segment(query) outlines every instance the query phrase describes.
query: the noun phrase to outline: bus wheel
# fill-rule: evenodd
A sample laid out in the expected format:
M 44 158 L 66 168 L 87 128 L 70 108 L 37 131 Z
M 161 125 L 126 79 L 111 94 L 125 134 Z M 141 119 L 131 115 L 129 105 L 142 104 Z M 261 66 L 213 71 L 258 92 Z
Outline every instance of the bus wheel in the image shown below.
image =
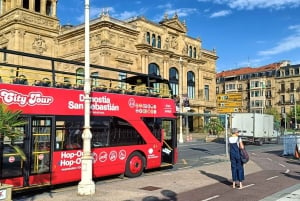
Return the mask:
M 145 159 L 139 152 L 135 152 L 131 154 L 127 160 L 126 165 L 125 176 L 129 177 L 130 178 L 137 177 L 141 175 L 144 169 L 145 163 Z

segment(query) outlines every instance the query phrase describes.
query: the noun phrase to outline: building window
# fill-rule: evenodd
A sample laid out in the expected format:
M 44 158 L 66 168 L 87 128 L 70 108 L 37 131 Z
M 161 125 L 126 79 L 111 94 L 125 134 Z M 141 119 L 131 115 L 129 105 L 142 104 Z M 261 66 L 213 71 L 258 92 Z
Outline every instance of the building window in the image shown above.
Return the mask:
M 189 57 L 192 57 L 192 46 L 190 46 L 189 49 Z
M 205 100 L 208 101 L 209 101 L 209 85 L 205 85 L 204 88 L 204 92 Z
M 155 34 L 152 34 L 152 47 L 156 47 L 156 38 Z
M 194 47 L 193 56 L 193 58 L 196 58 L 196 52 L 197 54 L 196 50 L 196 47 Z
M 285 96 L 283 95 L 281 95 L 280 99 L 280 103 L 283 104 L 285 103 Z
M 169 69 L 169 80 L 170 84 L 173 94 L 178 96 L 179 94 L 179 81 L 178 70 L 174 67 L 173 67 Z
M 150 33 L 148 31 L 146 34 L 146 41 L 149 45 L 150 43 Z
M 235 90 L 236 86 L 236 84 L 235 84 L 229 83 L 231 84 L 226 84 L 225 88 L 226 86 L 226 90 Z
M 295 87 L 294 83 L 290 83 L 290 90 L 293 91 L 294 91 Z
M 128 75 L 124 72 L 120 72 L 118 77 L 120 77 L 117 79 L 121 80 L 125 80 L 127 76 Z M 125 82 L 119 82 L 120 84 L 119 83 L 120 86 L 118 87 L 125 88 Z
M 160 75 L 159 68 L 159 66 L 158 65 L 154 63 L 150 63 L 148 66 L 148 74 L 151 75 Z
M 161 48 L 161 38 L 162 37 L 158 36 L 157 41 L 157 48 Z
M 281 92 L 284 92 L 285 90 L 285 84 L 283 82 L 281 85 Z
M 195 76 L 193 72 L 192 71 L 188 71 L 190 72 L 187 72 L 187 92 L 188 92 L 187 94 L 189 99 L 191 99 L 195 98 Z
M 99 86 L 99 73 L 98 72 L 95 72 L 91 73 L 92 84 L 91 82 L 92 86 Z
M 47 16 L 51 16 L 52 14 L 52 5 L 51 1 L 47 1 L 46 6 L 46 14 Z
M 84 69 L 82 68 L 78 68 L 76 71 L 76 83 L 77 85 L 84 84 Z
M 35 11 L 37 12 L 40 12 L 41 3 L 40 0 L 35 0 L 35 5 L 34 3 L 35 7 Z
M 23 0 L 23 8 L 28 9 L 29 9 L 29 0 Z
M 295 99 L 294 98 L 294 94 L 290 94 L 290 103 L 294 103 Z

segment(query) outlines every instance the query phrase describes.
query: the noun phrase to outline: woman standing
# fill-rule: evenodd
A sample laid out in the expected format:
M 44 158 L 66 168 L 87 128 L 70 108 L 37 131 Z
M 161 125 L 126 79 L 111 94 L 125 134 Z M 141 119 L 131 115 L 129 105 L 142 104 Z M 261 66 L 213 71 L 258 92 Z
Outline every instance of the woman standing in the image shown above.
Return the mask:
M 237 128 L 232 128 L 231 135 L 229 138 L 230 153 L 231 169 L 232 174 L 233 188 L 235 188 L 238 181 L 239 183 L 239 189 L 242 189 L 243 185 L 242 186 L 242 182 L 244 179 L 244 169 L 243 164 L 241 160 L 240 151 L 239 149 L 242 148 L 243 150 L 244 146 L 244 145 L 241 138 L 237 135 L 239 135 L 239 132 Z

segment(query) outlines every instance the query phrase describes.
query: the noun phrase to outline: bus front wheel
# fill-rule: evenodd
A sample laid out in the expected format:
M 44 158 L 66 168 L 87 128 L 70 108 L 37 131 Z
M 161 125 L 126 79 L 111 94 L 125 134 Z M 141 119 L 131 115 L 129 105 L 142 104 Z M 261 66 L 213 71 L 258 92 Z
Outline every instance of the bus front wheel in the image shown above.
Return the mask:
M 127 160 L 126 165 L 125 176 L 131 178 L 137 177 L 141 175 L 144 169 L 145 165 L 145 159 L 142 155 L 142 154 L 138 152 L 135 152 L 131 154 Z

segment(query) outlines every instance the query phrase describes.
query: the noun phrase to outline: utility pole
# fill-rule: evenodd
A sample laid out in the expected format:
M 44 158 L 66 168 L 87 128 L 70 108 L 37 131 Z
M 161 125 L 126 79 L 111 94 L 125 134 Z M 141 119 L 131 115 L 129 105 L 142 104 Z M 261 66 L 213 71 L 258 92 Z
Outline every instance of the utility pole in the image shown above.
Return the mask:
M 90 49 L 89 39 L 90 35 L 89 30 L 89 0 L 85 0 L 85 67 L 84 98 L 84 128 L 82 136 L 83 142 L 83 154 L 81 160 L 81 180 L 78 185 L 78 195 L 91 195 L 95 194 L 95 184 L 92 179 L 93 157 L 91 151 L 91 144 L 92 134 L 90 130 L 90 100 L 91 102 L 90 93 L 91 89 L 90 82 L 90 63 L 89 54 L 90 56 L 89 47 Z
M 297 111 L 296 96 L 296 88 L 294 88 L 294 111 L 295 115 L 294 113 L 295 123 L 295 131 L 297 128 Z
M 179 143 L 183 143 L 184 142 L 183 139 L 183 127 L 182 123 L 183 119 L 182 115 L 183 111 L 183 104 L 182 106 L 183 102 L 183 61 L 181 57 L 179 59 L 180 68 L 179 85 L 179 94 L 180 98 L 179 107 L 180 114 L 179 118 L 180 116 L 179 129 Z

